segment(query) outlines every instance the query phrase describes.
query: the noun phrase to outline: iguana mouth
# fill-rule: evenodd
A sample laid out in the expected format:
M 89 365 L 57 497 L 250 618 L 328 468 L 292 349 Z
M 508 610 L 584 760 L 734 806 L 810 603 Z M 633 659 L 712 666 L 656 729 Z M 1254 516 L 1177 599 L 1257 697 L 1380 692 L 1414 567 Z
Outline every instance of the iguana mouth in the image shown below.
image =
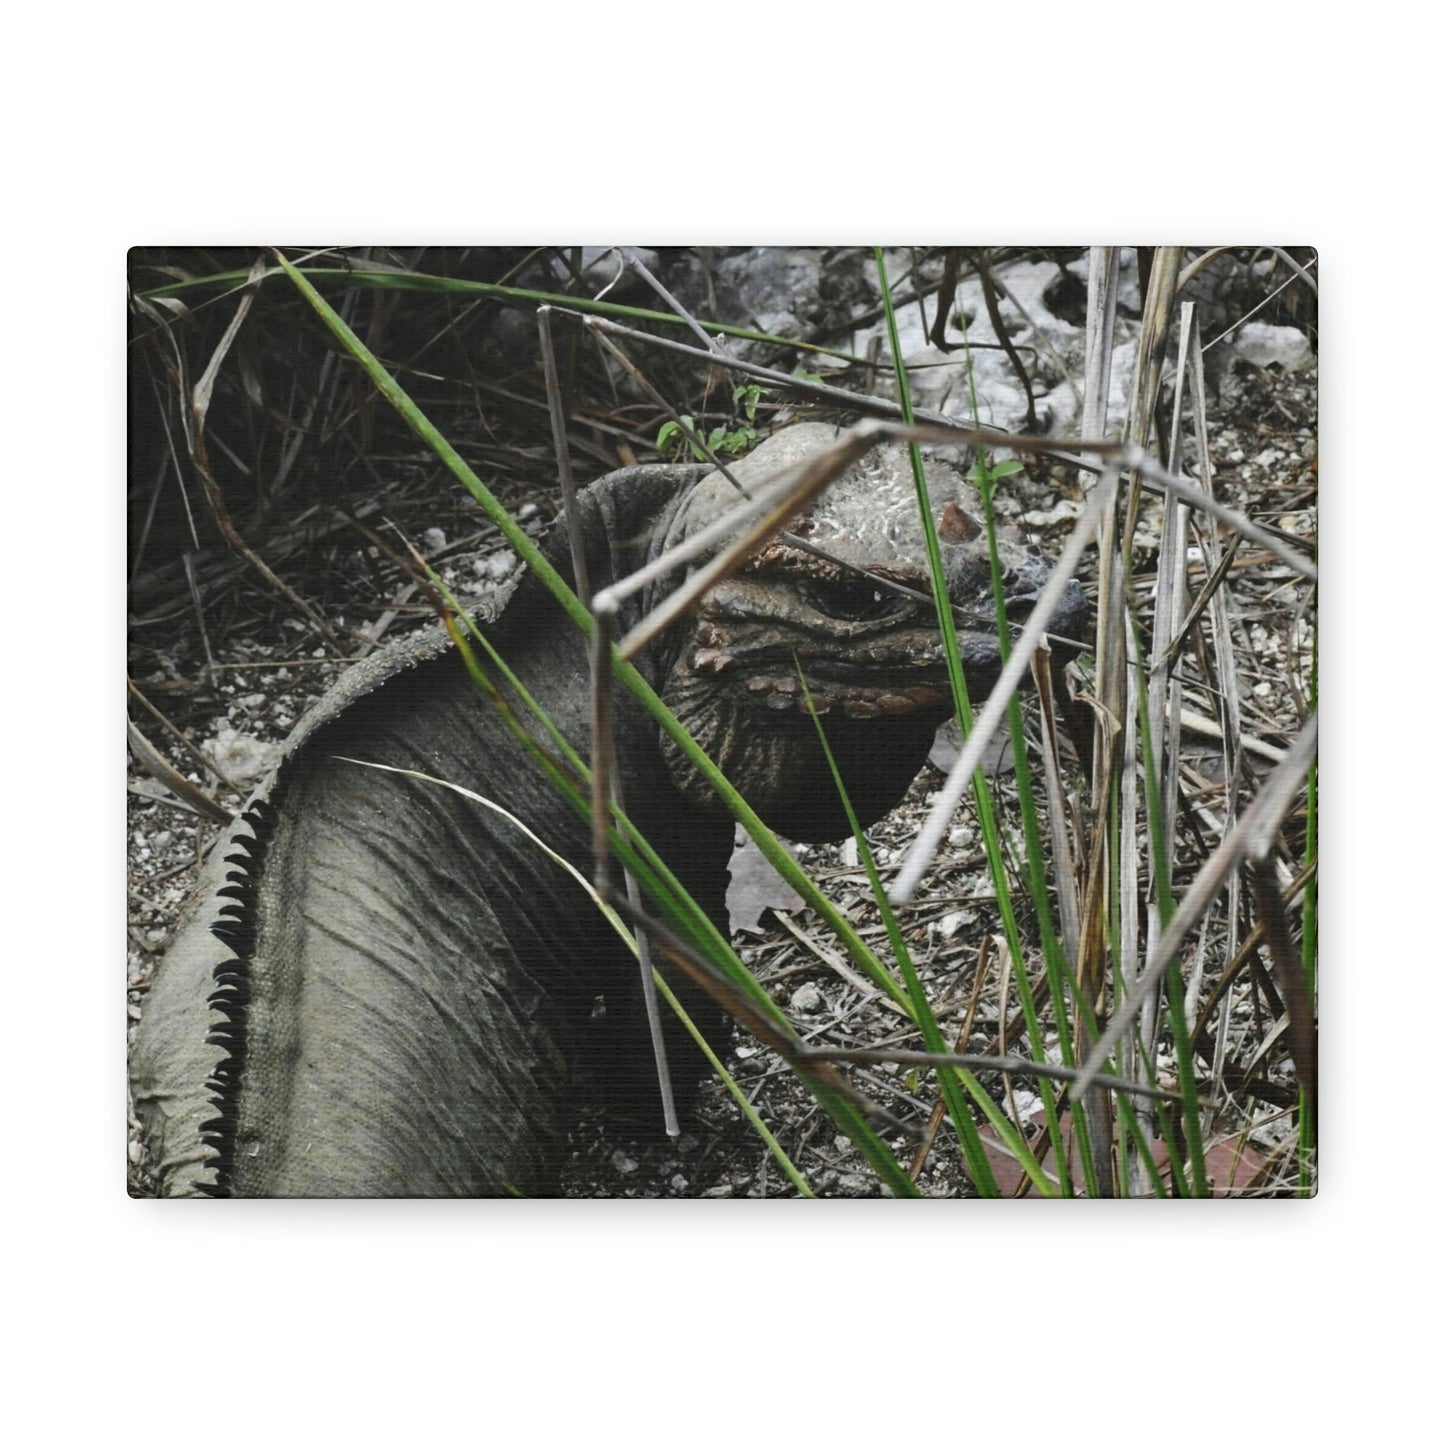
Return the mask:
M 728 688 L 742 703 L 776 712 L 796 710 L 824 714 L 837 710 L 854 717 L 869 717 L 948 705 L 950 691 L 945 665 L 937 641 L 921 634 L 914 645 L 896 648 L 907 660 L 872 659 L 856 656 L 800 655 L 777 638 L 761 646 L 748 646 L 741 636 L 734 647 L 714 628 L 707 633 L 711 645 L 694 648 L 690 660 L 694 676 L 717 678 L 716 686 Z
M 859 718 L 907 713 L 926 708 L 948 707 L 951 693 L 945 676 L 924 682 L 915 675 L 883 671 L 868 673 L 840 664 L 829 664 L 827 671 L 810 664 L 805 670 L 806 687 L 795 673 L 784 676 L 755 672 L 741 684 L 746 694 L 768 709 L 778 711 L 794 710 L 824 714 L 837 710 L 850 717 Z
M 784 627 L 774 616 L 753 625 L 721 625 L 712 618 L 701 618 L 687 660 L 692 676 L 732 695 L 744 710 L 830 714 L 867 718 L 926 710 L 951 711 L 952 695 L 942 643 L 932 627 L 885 625 L 859 629 L 843 648 L 826 653 L 812 650 L 809 630 Z M 991 635 L 961 630 L 958 640 L 962 663 L 973 684 L 990 683 L 999 668 L 997 643 Z

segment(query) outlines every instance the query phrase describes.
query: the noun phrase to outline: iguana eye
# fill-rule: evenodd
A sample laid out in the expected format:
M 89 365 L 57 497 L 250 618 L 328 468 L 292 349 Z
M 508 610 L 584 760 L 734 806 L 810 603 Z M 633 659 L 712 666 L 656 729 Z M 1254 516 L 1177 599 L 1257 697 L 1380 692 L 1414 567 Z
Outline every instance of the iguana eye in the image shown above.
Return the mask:
M 851 574 L 845 577 L 831 580 L 812 579 L 803 585 L 804 596 L 814 608 L 827 616 L 844 621 L 877 620 L 898 614 L 909 605 L 907 599 L 880 586 L 873 579 Z

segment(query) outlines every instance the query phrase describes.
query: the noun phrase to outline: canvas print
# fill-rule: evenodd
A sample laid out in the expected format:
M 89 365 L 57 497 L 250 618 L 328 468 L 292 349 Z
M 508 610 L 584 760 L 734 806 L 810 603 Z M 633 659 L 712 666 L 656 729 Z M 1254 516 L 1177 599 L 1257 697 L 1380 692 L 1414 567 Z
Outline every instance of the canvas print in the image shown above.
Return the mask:
M 129 253 L 128 732 L 128 1188 L 140 1198 L 1310 1198 L 1318 1188 L 1316 821 L 1317 255 L 1307 246 L 931 246 L 143 247 Z

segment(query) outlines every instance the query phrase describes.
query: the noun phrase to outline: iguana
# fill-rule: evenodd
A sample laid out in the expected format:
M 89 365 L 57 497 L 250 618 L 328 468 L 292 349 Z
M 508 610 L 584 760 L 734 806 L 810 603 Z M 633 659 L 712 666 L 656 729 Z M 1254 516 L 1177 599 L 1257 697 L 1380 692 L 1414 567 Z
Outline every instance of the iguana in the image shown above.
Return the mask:
M 553 787 L 477 688 L 439 627 L 355 666 L 295 730 L 278 771 L 215 851 L 196 905 L 153 980 L 131 1056 L 131 1092 L 163 1195 L 357 1196 L 543 1195 L 554 1191 L 568 1131 L 572 1069 L 599 995 L 605 1000 L 612 1079 L 622 1090 L 653 1077 L 634 961 L 578 886 L 509 821 L 443 787 L 358 763 L 375 762 L 456 782 L 498 803 L 588 873 L 589 826 Z M 767 823 L 802 842 L 845 837 L 849 828 L 796 678 L 800 664 L 856 811 L 865 827 L 896 805 L 925 760 L 936 728 L 952 709 L 932 604 L 907 599 L 805 549 L 809 545 L 926 594 L 930 591 L 912 475 L 903 449 L 890 445 L 855 464 L 792 529 L 769 545 L 638 656 L 639 668 Z M 630 818 L 721 929 L 734 823 L 680 751 L 620 691 L 615 713 L 617 767 Z M 705 466 L 653 464 L 609 473 L 579 496 L 586 565 L 594 590 L 628 574 L 735 504 L 733 483 Z M 525 575 L 486 635 L 584 757 L 590 716 L 586 641 L 540 582 Z M 961 504 L 967 488 L 953 468 L 931 460 L 926 469 L 952 600 L 977 621 L 959 626 L 969 690 L 981 699 L 999 670 L 985 542 Z M 782 430 L 729 470 L 747 488 L 834 441 L 834 428 L 811 422 Z M 1049 567 L 1016 541 L 1002 543 L 1010 606 L 1028 609 Z M 673 1079 L 685 1097 L 706 1071 L 702 1055 L 678 1028 L 667 1029 Z M 682 1000 L 715 1043 L 728 1037 L 718 1008 L 680 980 Z M 1087 609 L 1076 585 L 1051 626 L 1078 636 Z M 549 542 L 550 561 L 572 575 L 561 528 Z M 643 594 L 623 609 L 624 628 L 656 598 Z

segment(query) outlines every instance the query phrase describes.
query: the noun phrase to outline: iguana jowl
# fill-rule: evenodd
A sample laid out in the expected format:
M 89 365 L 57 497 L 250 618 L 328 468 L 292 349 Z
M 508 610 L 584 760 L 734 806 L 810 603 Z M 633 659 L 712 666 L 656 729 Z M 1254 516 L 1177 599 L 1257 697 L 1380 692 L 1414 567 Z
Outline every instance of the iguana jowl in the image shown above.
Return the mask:
M 433 631 L 352 669 L 294 733 L 274 782 L 217 850 L 197 906 L 155 977 L 131 1057 L 132 1091 L 162 1193 L 290 1196 L 533 1195 L 552 1193 L 565 1146 L 572 1066 L 598 994 L 607 998 L 609 1085 L 622 1095 L 647 1090 L 653 1073 L 633 960 L 571 880 L 507 821 L 444 788 L 352 761 L 375 762 L 452 781 L 492 799 L 587 872 L 589 832 L 476 689 L 444 634 Z M 933 611 L 780 540 L 704 598 L 690 618 L 647 648 L 637 666 L 767 823 L 804 842 L 845 836 L 849 829 L 796 677 L 797 658 L 861 823 L 872 823 L 901 799 L 952 706 Z M 639 708 L 620 696 L 615 712 L 617 766 L 631 817 L 681 882 L 722 929 L 733 822 L 686 759 Z M 598 590 L 699 529 L 737 500 L 731 484 L 703 466 L 645 466 L 609 474 L 580 497 L 589 576 Z M 792 530 L 832 555 L 926 593 L 929 585 L 911 472 L 901 448 L 881 448 L 848 471 Z M 487 635 L 559 728 L 585 755 L 590 712 L 585 642 L 541 584 L 527 576 Z M 965 487 L 952 468 L 930 462 L 927 475 L 953 603 L 978 619 L 959 631 L 970 692 L 981 698 L 999 669 L 986 548 L 962 506 Z M 778 433 L 732 470 L 748 487 L 833 440 L 833 428 L 809 423 Z M 1014 542 L 1002 543 L 1010 605 L 1029 606 L 1047 577 L 1047 564 Z M 686 1097 L 706 1066 L 680 1029 L 667 1029 L 674 1082 Z M 727 1032 L 715 1006 L 682 984 L 688 1010 L 718 1044 Z M 1086 611 L 1077 587 L 1052 622 L 1056 633 L 1078 635 Z M 549 556 L 568 573 L 565 539 L 556 535 Z M 625 628 L 652 599 L 644 595 L 620 621 Z

